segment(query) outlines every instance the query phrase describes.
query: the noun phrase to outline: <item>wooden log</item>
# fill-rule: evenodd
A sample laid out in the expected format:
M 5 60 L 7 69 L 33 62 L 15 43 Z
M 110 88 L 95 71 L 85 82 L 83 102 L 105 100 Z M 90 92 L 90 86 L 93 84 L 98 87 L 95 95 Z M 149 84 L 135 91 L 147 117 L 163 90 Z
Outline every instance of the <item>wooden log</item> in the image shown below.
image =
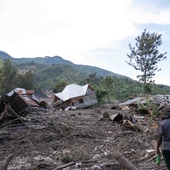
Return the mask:
M 113 152 L 113 157 L 124 167 L 128 170 L 138 170 L 131 162 L 122 155 L 119 151 L 115 150 L 114 154 Z
M 6 158 L 7 159 L 3 161 L 3 164 L 1 168 L 3 169 L 1 170 L 7 170 L 7 168 L 14 155 L 15 154 L 11 154 Z
M 99 119 L 99 121 L 104 120 L 110 120 L 110 116 L 108 112 L 104 112 L 104 114 L 103 112 Z
M 52 170 L 61 170 L 69 166 L 75 165 L 75 162 L 69 162 L 69 163 L 62 165 Z
M 122 127 L 126 129 L 127 128 L 133 129 L 133 130 L 137 131 L 138 129 L 135 125 L 135 124 L 128 120 L 123 120 L 123 124 Z
M 135 123 L 135 125 L 140 131 L 145 132 L 149 131 L 149 129 L 148 128 L 144 126 L 139 123 Z

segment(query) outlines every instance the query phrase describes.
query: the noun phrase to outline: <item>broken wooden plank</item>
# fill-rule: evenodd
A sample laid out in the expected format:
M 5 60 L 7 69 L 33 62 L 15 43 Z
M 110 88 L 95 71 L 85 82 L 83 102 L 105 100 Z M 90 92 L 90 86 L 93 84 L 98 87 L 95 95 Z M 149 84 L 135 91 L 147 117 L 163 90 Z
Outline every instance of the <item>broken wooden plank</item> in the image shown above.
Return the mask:
M 110 116 L 110 120 L 117 122 L 119 122 L 123 121 L 123 115 L 119 113 L 117 114 L 115 114 Z

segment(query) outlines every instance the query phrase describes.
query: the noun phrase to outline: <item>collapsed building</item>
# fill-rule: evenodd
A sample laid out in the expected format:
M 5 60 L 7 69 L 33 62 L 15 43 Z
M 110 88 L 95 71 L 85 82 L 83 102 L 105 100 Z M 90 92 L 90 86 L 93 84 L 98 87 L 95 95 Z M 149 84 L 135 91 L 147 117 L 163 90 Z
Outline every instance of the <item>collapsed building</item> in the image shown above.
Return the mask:
M 0 120 L 7 117 L 17 117 L 15 116 L 23 113 L 21 112 L 27 111 L 31 109 L 36 109 L 37 111 L 40 107 L 44 106 L 42 107 L 46 108 L 44 102 L 45 101 L 39 101 L 38 96 L 37 98 L 34 94 L 34 90 L 27 90 L 22 88 L 18 88 L 18 87 L 13 90 L 5 95 L 3 95 L 1 96 L 0 105 Z
M 94 105 L 97 104 L 97 100 L 96 98 L 95 91 L 91 85 L 87 84 L 83 86 L 82 86 L 75 84 L 69 84 L 71 85 L 67 85 L 62 92 L 58 93 L 57 92 L 54 96 L 54 100 L 53 107 L 60 109 L 65 109 L 69 107 L 70 108 L 86 108 Z

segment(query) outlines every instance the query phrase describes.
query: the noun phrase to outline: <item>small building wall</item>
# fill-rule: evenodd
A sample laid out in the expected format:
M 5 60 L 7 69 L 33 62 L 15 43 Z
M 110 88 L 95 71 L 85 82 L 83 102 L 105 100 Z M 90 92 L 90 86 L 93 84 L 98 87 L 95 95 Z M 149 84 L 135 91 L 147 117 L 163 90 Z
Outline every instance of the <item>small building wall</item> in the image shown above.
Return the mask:
M 91 95 L 79 97 L 72 99 L 72 106 L 74 106 L 78 108 L 82 108 L 87 107 L 92 105 L 97 104 L 97 100 L 94 94 Z

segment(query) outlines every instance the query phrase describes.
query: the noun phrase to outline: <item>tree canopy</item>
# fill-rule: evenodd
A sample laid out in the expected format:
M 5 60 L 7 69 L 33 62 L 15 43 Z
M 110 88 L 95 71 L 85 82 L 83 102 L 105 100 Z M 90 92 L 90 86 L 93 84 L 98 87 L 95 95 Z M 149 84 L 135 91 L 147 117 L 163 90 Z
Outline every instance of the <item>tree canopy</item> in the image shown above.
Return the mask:
M 138 35 L 136 39 L 135 37 L 136 42 L 134 47 L 133 48 L 131 44 L 129 44 L 130 52 L 131 50 L 130 54 L 127 54 L 129 61 L 126 61 L 129 65 L 142 72 L 142 74 L 137 76 L 138 79 L 139 77 L 139 81 L 144 83 L 144 93 L 148 93 L 146 92 L 150 91 L 150 83 L 154 82 L 153 77 L 155 76 L 155 72 L 160 70 L 162 69 L 158 68 L 158 63 L 162 60 L 163 60 L 167 58 L 166 55 L 168 53 L 159 53 L 158 47 L 162 44 L 161 34 L 154 33 L 150 33 L 145 29 L 139 37 Z
M 0 81 L 1 89 L 2 93 L 6 93 L 10 91 L 14 88 L 15 88 L 15 82 L 17 73 L 17 69 L 13 66 L 10 60 L 11 59 L 6 59 L 3 64 L 0 70 Z
M 23 73 L 19 73 L 17 69 L 12 63 L 10 59 L 11 58 L 9 58 L 2 62 L 2 66 L 0 68 L 0 92 L 3 94 L 5 94 L 9 92 L 17 87 L 19 87 L 27 89 L 34 89 L 35 86 L 34 81 L 33 75 L 31 71 L 32 70 L 29 70 Z

